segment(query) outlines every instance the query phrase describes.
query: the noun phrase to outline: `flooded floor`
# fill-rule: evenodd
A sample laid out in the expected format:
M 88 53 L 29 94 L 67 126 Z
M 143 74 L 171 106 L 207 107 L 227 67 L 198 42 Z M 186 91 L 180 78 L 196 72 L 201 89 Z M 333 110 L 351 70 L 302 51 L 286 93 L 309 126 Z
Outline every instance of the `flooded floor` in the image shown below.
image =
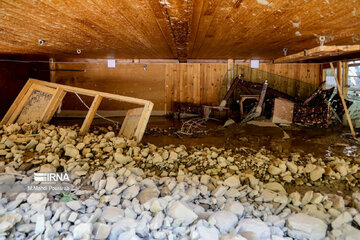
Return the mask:
M 298 126 L 282 127 L 265 127 L 248 124 L 238 123 L 233 124 L 225 128 L 223 127 L 224 121 L 220 121 L 210 120 L 202 124 L 202 127 L 196 129 L 201 130 L 191 135 L 186 135 L 178 132 L 188 119 L 180 120 L 163 117 L 151 117 L 145 134 L 142 141 L 144 143 L 149 143 L 161 146 L 172 144 L 177 145 L 184 145 L 188 147 L 203 145 L 208 146 L 223 147 L 227 149 L 245 147 L 259 149 L 264 147 L 282 156 L 294 153 L 307 154 L 311 153 L 314 157 L 328 157 L 336 155 L 351 157 L 360 157 L 359 142 L 353 139 L 348 128 L 341 126 L 337 126 L 326 129 L 302 127 Z M 77 124 L 81 126 L 83 119 L 55 119 L 52 123 L 62 125 L 72 125 Z M 113 124 L 102 119 L 95 119 L 91 128 L 102 126 L 113 126 Z M 288 134 L 290 138 L 284 139 L 284 131 Z M 122 118 L 112 119 L 121 122 Z

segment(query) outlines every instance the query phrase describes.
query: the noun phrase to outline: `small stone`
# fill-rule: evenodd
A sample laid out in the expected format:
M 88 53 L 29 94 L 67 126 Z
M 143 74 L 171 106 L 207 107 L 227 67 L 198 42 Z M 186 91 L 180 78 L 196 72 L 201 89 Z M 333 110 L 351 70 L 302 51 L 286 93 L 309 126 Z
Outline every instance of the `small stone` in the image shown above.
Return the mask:
M 21 221 L 22 217 L 20 214 L 16 213 L 5 213 L 5 215 L 1 216 L 0 219 L 0 234 L 8 231 L 17 223 Z
M 91 183 L 92 181 L 93 183 L 101 180 L 104 174 L 102 170 L 97 170 L 99 171 L 96 171 L 93 175 L 91 179 Z
M 114 155 L 114 160 L 119 163 L 124 165 L 132 161 L 131 157 L 129 156 L 125 156 L 121 153 L 116 152 Z
M 224 208 L 224 210 L 225 210 L 235 213 L 239 219 L 243 214 L 244 212 L 244 208 L 243 206 L 240 202 L 236 201 L 230 201 L 232 202 L 227 202 Z
M 283 186 L 279 183 L 275 182 L 271 182 L 271 183 L 264 184 L 264 189 L 268 189 L 283 195 L 287 195 L 287 193 Z
M 121 208 L 109 206 L 110 207 L 106 207 L 102 213 L 102 215 L 101 215 L 106 221 L 110 223 L 116 222 L 120 219 L 123 218 L 124 213 L 122 209 Z

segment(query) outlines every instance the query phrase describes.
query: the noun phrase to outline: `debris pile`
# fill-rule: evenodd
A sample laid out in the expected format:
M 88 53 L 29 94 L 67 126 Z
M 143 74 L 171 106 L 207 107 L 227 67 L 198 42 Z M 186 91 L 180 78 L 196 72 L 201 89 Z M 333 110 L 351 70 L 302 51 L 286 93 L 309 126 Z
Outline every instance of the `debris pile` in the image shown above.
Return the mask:
M 50 125 L 14 124 L 0 128 L 0 155 L 3 159 L 0 163 L 0 184 L 25 184 L 31 182 L 35 172 L 70 172 L 71 183 L 75 186 L 73 191 L 61 194 L 49 193 L 1 193 L 0 198 L 0 236 L 5 239 L 182 239 L 323 239 L 327 236 L 331 239 L 356 239 L 360 234 L 360 192 L 353 192 L 352 196 L 345 196 L 309 191 L 302 193 L 295 191 L 286 191 L 287 184 L 312 186 L 334 184 L 344 181 L 350 189 L 359 186 L 359 159 L 336 157 L 321 158 L 293 153 L 286 157 L 280 158 L 265 149 L 258 151 L 248 148 L 226 149 L 219 148 L 172 146 L 159 147 L 149 144 L 143 144 L 116 136 L 111 128 L 104 134 L 87 133 L 84 137 L 80 135 L 77 127 L 57 127 Z

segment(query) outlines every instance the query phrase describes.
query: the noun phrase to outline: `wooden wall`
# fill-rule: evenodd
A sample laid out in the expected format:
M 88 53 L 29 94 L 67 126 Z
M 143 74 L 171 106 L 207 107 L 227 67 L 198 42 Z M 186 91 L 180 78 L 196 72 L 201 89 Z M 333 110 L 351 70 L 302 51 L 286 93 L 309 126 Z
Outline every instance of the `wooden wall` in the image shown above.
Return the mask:
M 61 63 L 55 63 L 55 69 L 63 71 L 56 71 L 52 78 L 55 82 L 68 85 L 86 88 L 149 100 L 154 103 L 154 114 L 164 114 L 172 110 L 172 103 L 175 101 L 188 102 L 198 104 L 203 104 L 218 105 L 225 94 L 228 76 L 227 68 L 227 64 L 203 64 L 197 63 L 165 64 L 146 64 L 146 70 L 144 70 L 144 64 L 119 64 L 119 60 L 115 68 L 108 68 L 106 60 L 94 60 L 88 59 L 81 62 Z M 234 67 L 234 75 L 243 71 L 246 80 L 262 82 L 267 79 L 280 90 L 292 95 L 305 97 L 309 96 L 315 87 L 319 84 L 320 78 L 320 65 L 306 64 L 284 64 L 280 65 L 266 64 L 261 64 L 259 69 L 255 69 L 251 70 L 246 64 L 239 64 Z M 73 96 L 67 96 L 63 105 L 63 110 L 85 110 L 85 109 L 74 94 Z M 132 107 L 112 101 L 106 101 L 100 106 L 100 110 L 123 110 Z M 269 79 L 268 72 L 276 74 L 274 79 Z M 64 71 L 65 70 L 86 70 L 86 72 Z M 91 105 L 91 99 L 85 99 Z

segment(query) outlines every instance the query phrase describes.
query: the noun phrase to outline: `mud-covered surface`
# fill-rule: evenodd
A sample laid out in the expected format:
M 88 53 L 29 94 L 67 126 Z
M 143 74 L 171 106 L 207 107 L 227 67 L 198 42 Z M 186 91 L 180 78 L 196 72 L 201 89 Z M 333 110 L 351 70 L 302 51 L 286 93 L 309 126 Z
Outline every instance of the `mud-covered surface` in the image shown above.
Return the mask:
M 302 127 L 295 125 L 281 128 L 291 137 L 283 140 L 284 134 L 280 128 L 274 127 L 263 127 L 247 124 L 236 123 L 225 128 L 223 127 L 224 121 L 208 120 L 202 134 L 187 135 L 175 133 L 182 128 L 184 120 L 180 120 L 162 117 L 151 117 L 145 134 L 142 141 L 144 143 L 151 143 L 159 146 L 163 146 L 171 144 L 178 145 L 184 145 L 188 147 L 201 145 L 208 146 L 223 147 L 227 149 L 232 149 L 242 147 L 248 147 L 256 149 L 266 148 L 281 156 L 296 153 L 306 154 L 310 153 L 316 157 L 327 157 L 337 155 L 351 157 L 360 157 L 359 143 L 351 137 L 348 127 L 337 126 L 326 129 Z M 54 124 L 69 125 L 79 124 L 80 127 L 83 119 L 57 119 L 53 121 Z M 92 127 L 106 126 L 112 124 L 101 119 L 95 119 Z M 113 119 L 120 122 L 123 119 Z

